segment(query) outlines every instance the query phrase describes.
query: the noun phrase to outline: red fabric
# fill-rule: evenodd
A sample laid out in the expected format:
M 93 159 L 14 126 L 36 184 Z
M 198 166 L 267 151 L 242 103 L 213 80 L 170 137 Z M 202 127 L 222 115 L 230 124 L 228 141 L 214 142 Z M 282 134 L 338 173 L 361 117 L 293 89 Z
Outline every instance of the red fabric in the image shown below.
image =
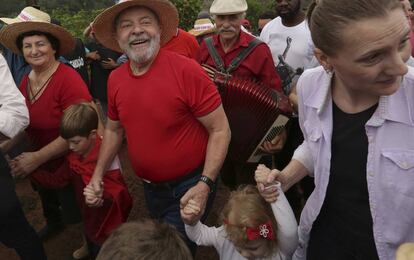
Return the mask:
M 145 179 L 155 182 L 171 180 L 185 175 L 195 169 L 204 161 L 208 139 L 208 132 L 196 118 L 204 116 L 215 110 L 222 102 L 214 84 L 200 66 L 195 61 L 165 50 L 160 50 L 150 69 L 142 76 L 133 76 L 128 62 L 112 72 L 108 81 L 108 116 L 111 120 L 120 121 L 125 130 L 128 144 L 129 156 L 133 167 L 137 175 Z
M 54 140 L 59 136 L 59 128 L 62 115 L 64 110 L 71 105 L 81 101 L 91 101 L 92 99 L 84 82 L 78 73 L 70 67 L 64 64 L 60 64 L 43 93 L 33 104 L 29 100 L 29 96 L 27 90 L 28 75 L 23 76 L 20 86 L 20 90 L 25 98 L 29 113 L 30 119 L 30 123 L 26 131 L 29 137 L 35 151 L 39 150 Z M 60 168 L 61 172 L 62 170 L 70 171 L 66 164 L 62 164 L 65 158 L 61 157 L 54 160 L 49 161 L 41 166 L 36 170 L 53 172 Z
M 104 194 L 103 192 L 104 203 L 102 207 L 96 208 L 91 208 L 86 205 L 84 201 L 83 190 L 92 176 L 97 160 L 101 141 L 98 137 L 92 150 L 84 159 L 74 153 L 68 154 L 67 159 L 56 172 L 50 172 L 42 170 L 32 174 L 32 179 L 37 183 L 43 186 L 51 188 L 60 188 L 72 183 L 75 189 L 78 203 L 83 215 L 84 227 L 86 235 L 92 242 L 101 245 L 116 227 L 125 222 L 132 206 L 132 200 L 128 192 L 119 169 L 109 171 L 105 174 L 103 179 L 104 185 Z M 71 171 L 67 171 L 66 168 L 69 164 Z
M 267 221 L 269 222 L 262 224 L 255 228 L 247 227 L 246 232 L 246 233 L 248 240 L 256 240 L 259 238 L 263 238 L 269 240 L 274 240 L 274 234 L 271 221 Z
M 164 50 L 168 50 L 182 55 L 189 58 L 195 59 L 198 51 L 199 49 L 199 45 L 195 37 L 191 34 L 181 29 L 178 29 L 178 33 L 168 42 L 162 47 Z
M 80 76 L 75 70 L 68 66 L 61 63 L 52 77 L 48 85 L 40 97 L 32 104 L 29 100 L 29 96 L 27 90 L 28 75 L 25 75 L 20 84 L 20 90 L 25 98 L 27 107 L 28 107 L 30 119 L 30 124 L 26 131 L 35 147 L 33 149 L 38 150 L 48 144 L 59 136 L 59 129 L 61 118 L 65 109 L 71 105 L 82 101 L 86 101 L 90 102 L 92 99 L 84 82 Z
M 276 71 L 271 53 L 269 48 L 265 43 L 261 43 L 245 58 L 239 66 L 239 67 L 231 74 L 240 78 L 246 78 L 258 80 L 270 88 L 281 91 L 281 81 L 279 76 Z M 233 60 L 241 51 L 243 49 L 247 47 L 250 41 L 252 41 L 255 37 L 242 31 L 241 30 L 239 40 L 232 49 L 225 53 L 220 43 L 218 34 L 213 36 L 214 45 L 222 59 L 226 69 Z M 216 67 L 214 62 L 208 51 L 205 41 L 202 42 L 197 57 L 197 61 L 201 64 L 207 64 L 213 67 Z

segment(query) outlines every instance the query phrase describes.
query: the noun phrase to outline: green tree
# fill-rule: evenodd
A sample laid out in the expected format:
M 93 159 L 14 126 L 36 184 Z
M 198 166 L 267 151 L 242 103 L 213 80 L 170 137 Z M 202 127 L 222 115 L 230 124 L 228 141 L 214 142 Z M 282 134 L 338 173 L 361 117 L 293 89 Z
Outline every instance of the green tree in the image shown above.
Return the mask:
M 179 27 L 187 31 L 193 27 L 198 14 L 201 10 L 203 1 L 201 0 L 171 0 L 172 3 L 177 7 L 179 14 L 180 20 Z
M 81 10 L 77 12 L 71 12 L 65 9 L 56 9 L 49 12 L 53 18 L 59 20 L 62 26 L 68 30 L 76 37 L 83 38 L 83 33 L 84 29 L 88 26 L 103 9 L 93 10 L 92 11 L 86 10 Z

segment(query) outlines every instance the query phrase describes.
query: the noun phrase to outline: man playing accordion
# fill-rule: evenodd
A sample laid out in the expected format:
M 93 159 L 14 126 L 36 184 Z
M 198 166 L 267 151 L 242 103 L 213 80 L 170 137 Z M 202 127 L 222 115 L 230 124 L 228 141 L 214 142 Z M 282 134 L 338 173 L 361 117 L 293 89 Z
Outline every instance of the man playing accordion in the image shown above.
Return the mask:
M 238 84 L 244 84 L 243 81 L 249 82 L 253 85 L 256 84 L 261 87 L 265 86 L 270 89 L 281 92 L 281 80 L 275 69 L 271 53 L 267 45 L 248 33 L 242 30 L 241 23 L 245 16 L 248 7 L 245 0 L 214 0 L 210 8 L 210 12 L 216 24 L 218 34 L 204 39 L 202 43 L 196 60 L 203 66 L 217 84 L 217 75 L 226 80 L 232 78 L 238 79 Z M 222 168 L 222 178 L 224 183 L 231 188 L 235 188 L 237 184 L 246 183 L 253 183 L 253 173 L 258 163 L 246 163 L 246 161 L 236 160 L 229 154 Z M 282 131 L 283 134 L 277 134 L 274 138 L 262 142 L 261 151 L 267 154 L 272 154 L 280 150 L 283 146 L 285 133 Z M 231 131 L 244 131 L 244 129 L 234 129 L 234 126 Z M 223 104 L 225 104 L 225 98 L 222 93 Z M 224 108 L 228 117 L 230 112 Z M 243 119 L 247 125 L 249 123 L 247 119 Z M 245 117 L 244 113 L 238 117 Z M 238 98 L 233 96 L 233 100 Z M 234 134 L 232 141 L 234 141 Z

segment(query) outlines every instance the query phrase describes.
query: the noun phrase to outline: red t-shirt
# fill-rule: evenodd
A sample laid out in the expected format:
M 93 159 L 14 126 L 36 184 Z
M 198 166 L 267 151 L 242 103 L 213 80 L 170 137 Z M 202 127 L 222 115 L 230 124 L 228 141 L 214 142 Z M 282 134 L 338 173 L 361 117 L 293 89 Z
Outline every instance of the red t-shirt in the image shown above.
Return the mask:
M 273 89 L 281 91 L 281 81 L 279 76 L 276 71 L 271 53 L 269 48 L 265 43 L 261 43 L 253 49 L 253 50 L 242 62 L 239 66 L 232 74 L 233 75 L 242 78 L 254 79 Z M 220 35 L 214 35 L 213 38 L 214 45 L 224 64 L 225 68 L 227 68 L 233 60 L 242 50 L 248 46 L 249 42 L 256 37 L 241 31 L 239 40 L 232 49 L 225 53 L 220 43 L 219 39 Z M 214 62 L 208 51 L 205 41 L 204 40 L 200 47 L 197 57 L 197 61 L 201 64 L 207 64 L 213 67 L 216 67 Z
M 40 149 L 54 140 L 59 136 L 59 129 L 62 116 L 65 109 L 71 105 L 79 102 L 86 101 L 90 102 L 92 100 L 87 87 L 81 77 L 75 70 L 68 66 L 61 63 L 58 68 L 54 73 L 47 87 L 38 99 L 33 103 L 30 102 L 27 86 L 28 75 L 25 75 L 20 84 L 20 89 L 26 100 L 26 104 L 29 111 L 30 123 L 26 131 L 34 145 L 36 150 Z
M 149 70 L 142 76 L 133 76 L 128 62 L 112 72 L 108 81 L 108 116 L 111 120 L 120 121 L 125 130 L 128 144 L 129 156 L 133 167 L 137 175 L 143 178 L 154 182 L 167 181 L 185 175 L 200 165 L 205 159 L 208 137 L 208 133 L 202 124 L 196 119 L 208 114 L 216 109 L 222 102 L 215 86 L 200 66 L 195 61 L 169 51 L 160 50 Z
M 195 59 L 198 51 L 199 49 L 199 45 L 195 37 L 189 33 L 181 29 L 178 29 L 177 35 L 176 35 L 168 42 L 162 47 L 164 50 L 168 50 L 182 55 L 186 57 Z

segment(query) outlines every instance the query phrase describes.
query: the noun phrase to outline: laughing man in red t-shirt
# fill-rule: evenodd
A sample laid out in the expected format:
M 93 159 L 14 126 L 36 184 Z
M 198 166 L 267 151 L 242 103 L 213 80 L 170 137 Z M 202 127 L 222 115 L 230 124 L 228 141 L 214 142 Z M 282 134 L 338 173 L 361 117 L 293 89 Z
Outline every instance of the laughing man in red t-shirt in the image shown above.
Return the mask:
M 91 183 L 98 197 L 102 192 L 102 176 L 121 145 L 124 131 L 127 139 L 129 156 L 136 174 L 143 179 L 145 195 L 150 213 L 155 217 L 174 225 L 185 235 L 184 226 L 180 216 L 180 201 L 183 206 L 191 199 L 197 201 L 202 209 L 200 215 L 187 217 L 200 219 L 205 211 L 207 201 L 211 202 L 215 182 L 225 156 L 230 138 L 230 132 L 227 120 L 221 104 L 221 100 L 215 86 L 202 69 L 195 61 L 166 50 L 160 50 L 160 46 L 165 43 L 175 34 L 178 23 L 178 14 L 176 8 L 167 0 L 133 0 L 123 2 L 108 9 L 98 16 L 94 23 L 96 37 L 104 46 L 127 54 L 129 61 L 111 73 L 108 82 L 108 120 L 98 162 Z M 195 250 L 195 244 L 188 242 L 189 247 Z M 113 32 L 108 32 L 108 28 L 113 28 Z

